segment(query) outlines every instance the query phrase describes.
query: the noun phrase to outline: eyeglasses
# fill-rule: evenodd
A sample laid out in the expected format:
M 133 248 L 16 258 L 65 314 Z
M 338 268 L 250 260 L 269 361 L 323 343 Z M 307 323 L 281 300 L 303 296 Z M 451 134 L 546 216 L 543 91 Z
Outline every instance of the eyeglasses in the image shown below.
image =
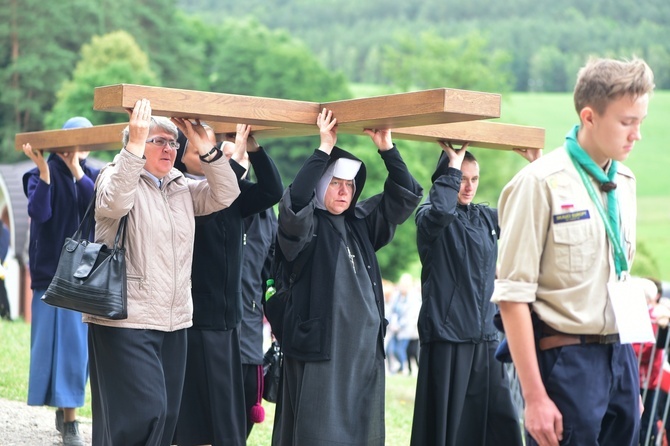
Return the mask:
M 180 143 L 174 140 L 168 140 L 164 138 L 160 137 L 150 139 L 145 142 L 147 143 L 151 143 L 156 145 L 160 147 L 165 147 L 167 144 L 171 149 L 178 150 L 180 147 Z

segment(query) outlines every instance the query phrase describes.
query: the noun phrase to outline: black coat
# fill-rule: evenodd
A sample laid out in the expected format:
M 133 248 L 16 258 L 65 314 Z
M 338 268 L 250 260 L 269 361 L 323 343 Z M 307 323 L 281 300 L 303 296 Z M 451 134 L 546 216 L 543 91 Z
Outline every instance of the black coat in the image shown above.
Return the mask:
M 274 209 L 270 208 L 264 211 L 245 218 L 245 227 L 246 227 L 242 268 L 242 280 L 243 314 L 240 331 L 240 348 L 243 364 L 263 364 L 263 314 L 262 301 L 264 294 L 266 280 L 271 277 L 271 265 L 274 258 L 274 246 L 277 229 L 277 220 Z
M 356 159 L 352 155 L 336 147 L 330 156 L 317 150 L 307 161 L 285 193 L 280 206 L 278 241 L 285 256 L 290 261 L 305 253 L 306 244 L 315 243 L 312 255 L 314 261 L 307 262 L 294 286 L 284 317 L 282 347 L 285 355 L 302 361 L 320 361 L 329 359 L 332 334 L 332 306 L 337 279 L 333 274 L 337 260 L 333 254 L 338 252 L 342 236 L 324 220 L 327 211 L 316 209 L 313 198 L 303 207 L 295 205 L 297 196 L 307 191 L 307 197 L 313 197 L 313 191 L 319 179 L 330 163 L 341 157 Z M 398 151 L 393 149 L 380 153 L 389 171 L 383 192 L 359 203 L 356 202 L 365 184 L 365 170 L 363 165 L 355 178 L 356 190 L 350 208 L 343 213 L 347 227 L 359 247 L 370 278 L 381 320 L 384 321 L 384 304 L 380 270 L 376 256 L 376 251 L 390 242 L 394 235 L 396 227 L 410 217 L 422 197 L 422 187 L 410 176 Z M 385 324 L 379 327 L 379 342 L 382 349 Z
M 461 170 L 443 167 L 433 178 L 434 182 L 427 200 L 418 209 L 416 215 L 418 252 L 422 263 L 422 305 L 418 325 L 421 343 L 442 341 L 475 343 L 497 339 L 497 331 L 493 325 L 493 317 L 496 307 L 490 300 L 493 292 L 497 255 L 497 242 L 499 231 L 497 211 L 485 205 L 460 205 L 457 201 L 462 175 Z
M 280 176 L 273 162 L 262 148 L 257 152 L 249 152 L 249 159 L 258 179 L 257 184 L 246 180 L 239 180 L 240 194 L 230 207 L 209 216 L 196 218 L 196 225 L 192 271 L 192 292 L 194 308 L 193 328 L 205 330 L 229 330 L 234 328 L 240 323 L 242 316 L 242 298 L 241 281 L 242 253 L 245 227 L 243 218 L 262 211 L 276 204 L 281 197 L 283 187 Z M 230 162 L 233 168 L 240 177 L 244 170 L 236 162 Z

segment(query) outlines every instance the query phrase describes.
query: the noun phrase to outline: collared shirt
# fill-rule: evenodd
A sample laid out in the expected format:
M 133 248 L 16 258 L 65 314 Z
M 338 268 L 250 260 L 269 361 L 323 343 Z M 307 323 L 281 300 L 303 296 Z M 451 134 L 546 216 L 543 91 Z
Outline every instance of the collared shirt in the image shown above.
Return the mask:
M 616 280 L 612 249 L 601 217 L 565 149 L 559 148 L 526 167 L 514 177 L 502 192 L 498 207 L 501 230 L 499 253 L 499 273 L 492 299 L 494 303 L 506 301 L 531 303 L 533 309 L 542 321 L 562 332 L 576 334 L 610 334 L 618 332 L 615 317 L 607 292 L 607 283 Z M 635 178 L 629 169 L 620 164 L 616 179 L 620 212 L 622 244 L 630 267 L 635 249 L 635 221 L 636 217 Z M 601 202 L 607 207 L 606 193 L 601 193 Z M 599 190 L 599 185 L 593 180 L 595 190 Z
M 162 182 L 163 178 L 159 178 L 155 176 L 145 169 L 146 174 L 150 177 L 159 189 L 160 189 L 162 185 Z

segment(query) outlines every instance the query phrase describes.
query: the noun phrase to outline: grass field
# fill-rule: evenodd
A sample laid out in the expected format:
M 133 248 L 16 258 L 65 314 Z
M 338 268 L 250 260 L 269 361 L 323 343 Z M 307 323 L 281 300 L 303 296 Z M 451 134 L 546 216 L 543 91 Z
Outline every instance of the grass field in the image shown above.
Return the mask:
M 30 340 L 30 325 L 20 320 L 9 322 L 0 319 L 0 378 L 0 398 L 26 402 L 27 396 Z M 415 376 L 401 376 L 395 375 L 387 377 L 386 408 L 386 423 L 387 439 L 386 444 L 390 446 L 406 446 L 409 442 L 416 380 Z M 263 406 L 266 412 L 266 418 L 264 422 L 255 426 L 247 444 L 251 446 L 266 446 L 270 444 L 274 414 L 274 405 L 264 401 Z M 79 410 L 80 417 L 91 418 L 90 399 L 90 392 L 87 387 L 85 406 Z

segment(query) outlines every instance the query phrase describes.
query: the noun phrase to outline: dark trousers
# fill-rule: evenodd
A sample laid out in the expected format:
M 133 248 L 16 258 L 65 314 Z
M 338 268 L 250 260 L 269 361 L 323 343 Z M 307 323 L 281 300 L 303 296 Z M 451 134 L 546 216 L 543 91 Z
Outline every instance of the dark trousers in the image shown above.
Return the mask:
M 0 317 L 11 321 L 10 304 L 9 306 L 8 294 L 6 290 L 5 283 L 4 279 L 0 279 Z
M 181 446 L 207 445 L 218 446 L 243 446 L 246 442 L 245 430 L 246 423 L 244 392 L 242 381 L 242 368 L 238 328 L 227 330 L 203 330 L 195 328 L 187 329 L 188 341 L 187 363 L 180 410 L 175 435 L 173 439 L 174 444 Z
M 418 369 L 419 361 L 419 339 L 411 339 L 408 344 L 407 349 L 407 360 L 408 368 L 410 375 L 412 372 L 412 359 Z
M 587 344 L 561 347 L 538 352 L 538 357 L 542 378 L 548 394 L 563 416 L 563 445 L 598 445 L 637 446 L 639 440 L 640 418 L 639 403 L 640 393 L 637 361 L 631 344 Z M 527 446 L 534 446 L 538 444 L 527 434 Z
M 246 434 L 248 439 L 254 425 L 254 424 L 250 419 L 250 413 L 252 408 L 258 401 L 258 394 L 260 383 L 259 384 L 258 369 L 263 366 L 252 364 L 243 364 L 243 382 L 245 399 L 246 413 Z M 261 398 L 261 404 L 262 402 L 262 396 Z
M 89 324 L 89 356 L 93 430 L 93 444 L 97 446 L 132 446 L 136 445 L 167 446 L 171 445 L 180 405 L 186 362 L 186 330 L 166 332 L 151 330 L 116 328 L 93 324 Z

